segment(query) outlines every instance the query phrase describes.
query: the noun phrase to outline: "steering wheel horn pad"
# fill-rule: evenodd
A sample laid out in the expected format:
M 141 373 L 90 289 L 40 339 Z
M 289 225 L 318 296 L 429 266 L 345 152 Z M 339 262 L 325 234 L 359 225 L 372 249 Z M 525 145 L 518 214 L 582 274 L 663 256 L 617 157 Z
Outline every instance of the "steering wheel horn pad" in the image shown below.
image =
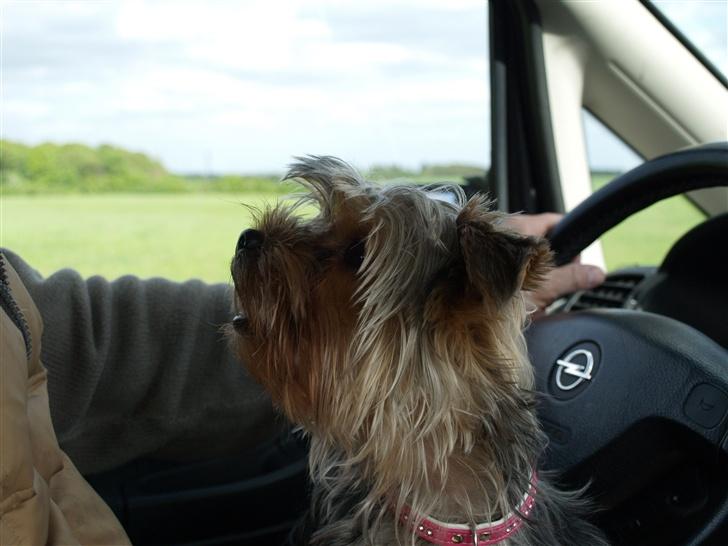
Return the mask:
M 557 373 L 564 349 L 591 342 L 599 347 L 602 365 L 582 391 L 572 397 L 550 395 L 542 397 L 539 406 L 540 417 L 566 431 L 573 442 L 563 443 L 556 441 L 550 444 L 547 465 L 567 472 L 602 448 L 639 421 L 652 418 L 667 419 L 689 428 L 728 453 L 726 446 L 721 446 L 724 434 L 728 431 L 728 404 L 720 405 L 721 395 L 728 401 L 728 379 L 725 349 L 685 324 L 664 316 L 625 310 L 598 310 L 569 314 L 555 315 L 541 319 L 526 332 L 531 357 L 535 370 L 537 392 L 553 392 L 552 376 Z

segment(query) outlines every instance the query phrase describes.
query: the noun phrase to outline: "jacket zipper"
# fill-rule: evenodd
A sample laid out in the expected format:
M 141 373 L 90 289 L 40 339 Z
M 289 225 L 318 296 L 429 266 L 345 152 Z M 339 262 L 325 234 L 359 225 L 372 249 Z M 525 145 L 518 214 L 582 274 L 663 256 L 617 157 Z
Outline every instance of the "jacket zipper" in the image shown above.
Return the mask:
M 5 312 L 20 331 L 23 337 L 26 348 L 26 357 L 29 359 L 32 351 L 32 344 L 29 326 L 19 306 L 13 297 L 9 284 L 6 266 L 6 257 L 0 252 L 0 305 Z

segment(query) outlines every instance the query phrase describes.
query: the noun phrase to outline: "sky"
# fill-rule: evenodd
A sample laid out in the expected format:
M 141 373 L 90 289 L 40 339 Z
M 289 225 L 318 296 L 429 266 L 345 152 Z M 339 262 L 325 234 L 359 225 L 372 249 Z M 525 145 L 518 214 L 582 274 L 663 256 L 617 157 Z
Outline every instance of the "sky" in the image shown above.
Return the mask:
M 105 142 L 152 155 L 172 171 L 184 173 L 282 172 L 292 156 L 309 153 L 335 154 L 363 168 L 378 164 L 394 164 L 417 169 L 421 164 L 454 162 L 488 165 L 490 150 L 486 4 L 481 0 L 337 0 L 216 1 L 0 0 L 1 50 L 1 137 L 34 145 L 41 142 L 79 142 L 94 146 Z M 726 71 L 726 0 L 660 2 L 660 7 L 698 29 L 694 39 Z M 585 121 L 590 160 L 596 168 L 627 170 L 639 160 L 587 117 Z

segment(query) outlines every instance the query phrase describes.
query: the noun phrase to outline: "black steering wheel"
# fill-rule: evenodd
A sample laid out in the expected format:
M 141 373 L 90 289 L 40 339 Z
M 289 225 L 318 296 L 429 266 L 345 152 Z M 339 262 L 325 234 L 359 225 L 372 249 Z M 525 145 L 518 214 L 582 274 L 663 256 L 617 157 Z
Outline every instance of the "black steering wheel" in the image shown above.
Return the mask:
M 550 440 L 544 463 L 547 468 L 589 476 L 596 482 L 615 484 L 630 474 L 641 473 L 627 481 L 649 483 L 660 471 L 661 460 L 641 461 L 634 455 L 635 444 L 643 443 L 651 449 L 669 451 L 674 442 L 690 442 L 693 437 L 723 460 L 728 453 L 728 351 L 706 336 L 686 324 L 664 316 L 639 311 L 620 309 L 557 314 L 535 321 L 527 332 L 529 351 L 535 368 L 538 392 L 543 394 L 538 413 Z M 557 225 L 550 237 L 558 265 L 567 263 L 599 236 L 631 215 L 662 199 L 688 191 L 707 187 L 728 185 L 728 142 L 680 151 L 648 161 L 596 192 L 570 213 Z M 728 521 L 728 491 L 727 487 L 719 499 L 711 501 L 715 508 L 707 523 L 696 533 L 679 539 L 680 544 L 701 544 L 722 524 Z M 604 464 L 597 463 L 599 453 L 611 453 Z

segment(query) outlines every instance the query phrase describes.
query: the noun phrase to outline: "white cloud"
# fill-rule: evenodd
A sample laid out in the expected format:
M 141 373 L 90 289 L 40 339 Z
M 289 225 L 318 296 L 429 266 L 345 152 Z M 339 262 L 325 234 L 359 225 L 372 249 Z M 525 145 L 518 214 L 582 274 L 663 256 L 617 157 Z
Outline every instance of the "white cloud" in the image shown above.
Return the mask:
M 338 153 L 365 165 L 376 162 L 396 162 L 413 165 L 436 158 L 482 163 L 488 162 L 486 23 L 482 0 L 455 2 L 323 2 L 315 4 L 305 0 L 185 2 L 131 0 L 122 2 L 3 2 L 4 36 L 4 100 L 2 109 L 5 137 L 34 142 L 50 139 L 64 141 L 111 142 L 159 156 L 172 170 L 200 171 L 212 156 L 214 170 L 280 170 L 293 153 Z
M 4 137 L 33 143 L 47 140 L 115 143 L 159 157 L 173 171 L 201 171 L 209 166 L 218 171 L 280 171 L 293 154 L 332 152 L 361 165 L 395 162 L 412 166 L 425 162 L 454 161 L 489 163 L 489 107 L 486 4 L 481 0 L 363 0 L 151 1 L 0 1 L 3 29 L 3 92 L 2 112 Z M 698 21 L 699 45 L 720 50 L 720 33 L 713 32 L 717 17 L 709 21 L 694 2 L 676 2 L 688 20 Z M 596 156 L 610 146 L 594 146 Z M 611 160 L 595 157 L 601 166 Z

